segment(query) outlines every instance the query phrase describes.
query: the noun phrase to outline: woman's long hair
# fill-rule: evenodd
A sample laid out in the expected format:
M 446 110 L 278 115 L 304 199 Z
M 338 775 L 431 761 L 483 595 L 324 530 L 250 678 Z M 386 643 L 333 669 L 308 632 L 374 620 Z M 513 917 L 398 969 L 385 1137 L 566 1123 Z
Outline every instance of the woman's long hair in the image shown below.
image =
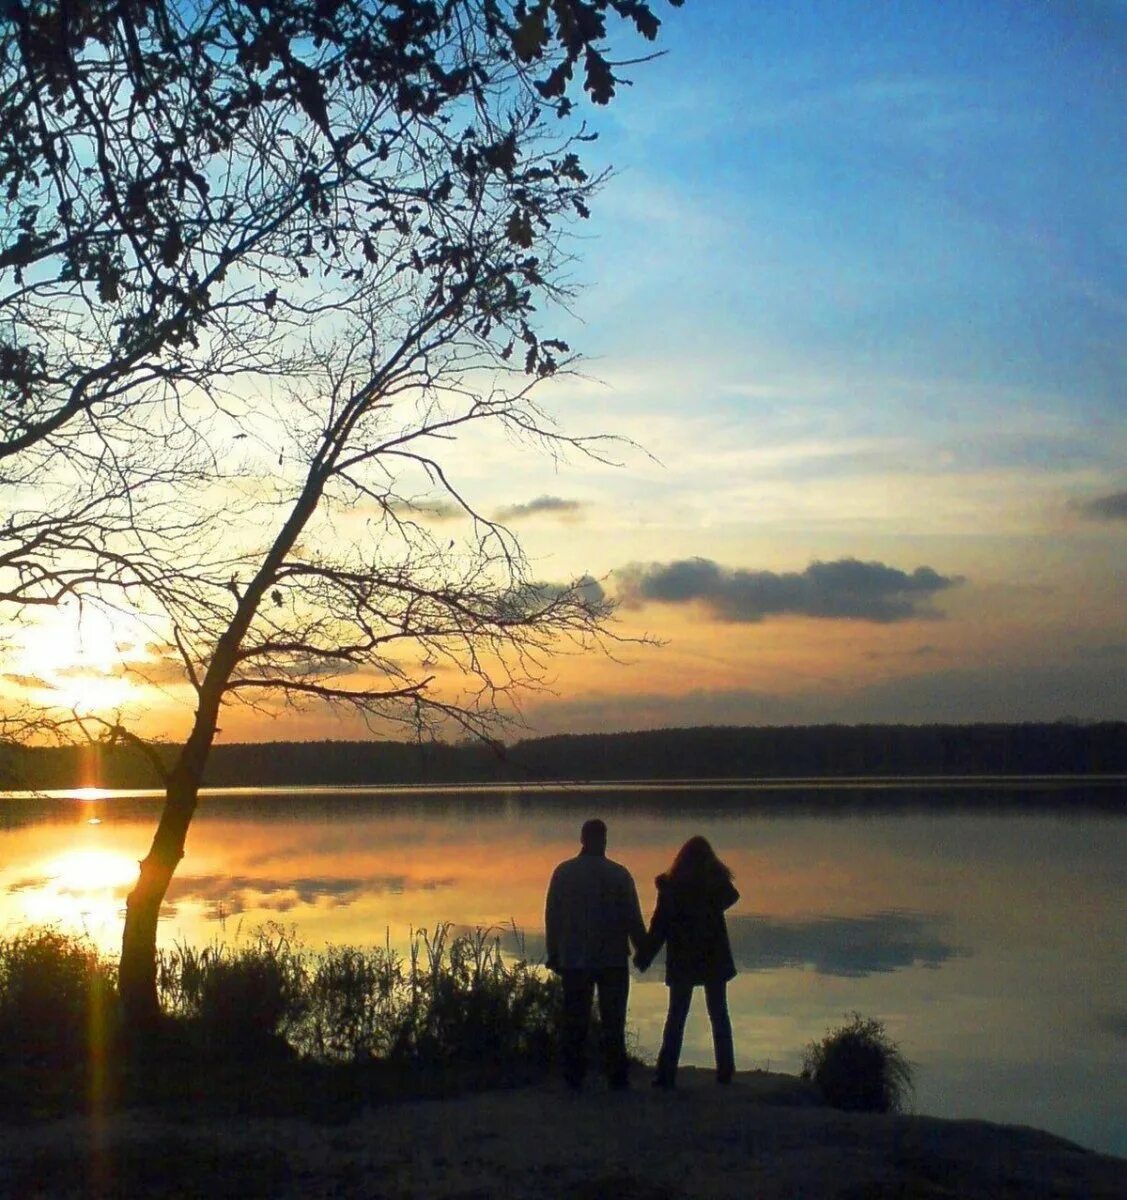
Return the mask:
M 669 879 L 678 883 L 695 884 L 704 884 L 719 879 L 730 883 L 733 876 L 732 870 L 718 858 L 708 840 L 702 836 L 697 835 L 688 839 L 677 853 L 667 873 Z

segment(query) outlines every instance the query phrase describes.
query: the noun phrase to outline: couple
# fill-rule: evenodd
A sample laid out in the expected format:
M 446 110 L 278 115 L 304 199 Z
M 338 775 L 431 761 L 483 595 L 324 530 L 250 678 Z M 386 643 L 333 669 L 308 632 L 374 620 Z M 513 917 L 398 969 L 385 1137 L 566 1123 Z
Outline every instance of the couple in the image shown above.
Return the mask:
M 694 986 L 703 985 L 712 1026 L 718 1083 L 730 1084 L 734 1071 L 733 1039 L 726 997 L 727 981 L 736 975 L 723 913 L 739 898 L 729 871 L 702 836 L 690 838 L 676 856 L 669 870 L 657 878 L 658 900 L 648 932 L 645 927 L 633 879 L 625 867 L 606 858 L 607 826 L 596 818 L 582 825 L 580 854 L 561 863 L 553 873 L 546 898 L 546 965 L 561 975 L 563 987 L 561 1053 L 564 1078 L 570 1088 L 581 1087 L 585 1065 L 585 1045 L 593 995 L 597 991 L 608 1082 L 612 1090 L 629 1087 L 625 1029 L 629 983 L 628 942 L 634 944 L 636 968 L 644 972 L 664 943 L 669 1005 L 654 1085 L 672 1089 Z

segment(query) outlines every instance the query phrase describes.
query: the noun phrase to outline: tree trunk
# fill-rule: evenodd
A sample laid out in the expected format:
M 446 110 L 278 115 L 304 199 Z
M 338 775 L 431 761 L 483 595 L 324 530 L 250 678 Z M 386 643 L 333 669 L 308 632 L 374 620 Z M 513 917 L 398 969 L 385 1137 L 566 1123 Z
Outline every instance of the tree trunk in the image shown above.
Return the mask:
M 200 689 L 195 724 L 167 781 L 165 805 L 148 856 L 141 862 L 139 880 L 128 896 L 119 970 L 119 983 L 124 1033 L 129 1038 L 155 1026 L 161 1017 L 156 986 L 156 942 L 159 911 L 175 870 L 183 856 L 187 831 L 197 804 L 199 788 L 217 728 L 220 703 L 234 667 L 239 646 L 265 592 L 274 580 L 276 571 L 319 503 L 326 473 L 324 467 L 312 470 L 300 497 L 255 576 L 243 592 L 230 623 L 218 641 Z
M 159 913 L 173 875 L 183 855 L 187 830 L 197 803 L 200 774 L 187 768 L 183 757 L 168 782 L 161 818 L 148 855 L 141 863 L 139 879 L 127 899 L 119 972 L 119 989 L 124 1032 L 130 1037 L 150 1029 L 158 1023 L 160 1015 L 156 984 L 156 944 Z

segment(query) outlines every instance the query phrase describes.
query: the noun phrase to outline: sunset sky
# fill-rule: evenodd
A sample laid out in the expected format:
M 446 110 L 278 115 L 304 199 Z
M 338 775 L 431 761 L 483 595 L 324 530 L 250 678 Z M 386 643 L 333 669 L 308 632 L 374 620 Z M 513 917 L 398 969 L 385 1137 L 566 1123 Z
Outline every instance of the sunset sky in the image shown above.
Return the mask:
M 583 246 L 580 343 L 591 356 L 589 384 L 559 387 L 568 422 L 617 431 L 640 442 L 657 460 L 627 453 L 621 471 L 574 470 L 545 480 L 540 464 L 524 459 L 494 485 L 500 502 L 526 505 L 518 526 L 531 552 L 551 570 L 586 569 L 629 600 L 623 623 L 667 639 L 663 649 L 632 654 L 633 667 L 565 663 L 560 701 L 532 708 L 534 723 L 566 728 L 757 722 L 1094 718 L 1127 716 L 1127 222 L 1127 7 L 1119 4 L 743 4 L 732 0 L 667 13 L 663 60 L 636 70 L 636 86 L 605 113 L 597 153 L 618 167 Z M 881 564 L 819 571 L 814 562 Z
M 621 601 L 619 632 L 654 635 L 661 647 L 625 646 L 615 660 L 565 657 L 553 669 L 555 695 L 530 696 L 524 710 L 530 733 L 716 724 L 1127 718 L 1127 221 L 1127 4 L 1106 2 L 757 4 L 739 0 L 690 0 L 678 11 L 660 4 L 662 59 L 628 69 L 636 85 L 590 118 L 601 133 L 588 161 L 617 170 L 577 235 L 573 279 L 584 286 L 560 332 L 588 356 L 584 378 L 555 380 L 543 398 L 570 431 L 621 434 L 620 467 L 551 462 L 515 447 L 454 460 L 482 509 L 510 521 L 542 579 L 589 573 Z M 80 674 L 145 711 L 149 732 L 175 732 L 184 722 L 186 694 L 131 691 L 115 673 L 113 631 L 87 636 Z M 223 740 L 362 736 L 363 728 L 322 714 L 269 720 L 245 711 L 223 721 Z M 64 647 L 56 670 L 76 673 Z

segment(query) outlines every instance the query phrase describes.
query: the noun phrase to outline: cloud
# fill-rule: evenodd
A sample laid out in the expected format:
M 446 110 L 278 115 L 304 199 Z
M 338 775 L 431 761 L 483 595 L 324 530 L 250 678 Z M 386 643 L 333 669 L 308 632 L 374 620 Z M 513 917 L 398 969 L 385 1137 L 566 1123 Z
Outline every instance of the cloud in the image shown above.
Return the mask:
M 254 679 L 294 679 L 298 680 L 329 679 L 358 673 L 361 669 L 358 664 L 336 659 L 301 658 L 292 660 L 264 661 L 253 665 L 246 671 L 246 677 Z
M 441 522 L 453 520 L 466 516 L 465 510 L 459 505 L 440 497 L 435 497 L 416 501 L 394 500 L 387 504 L 387 510 L 397 517 L 406 520 L 417 520 L 422 519 L 434 522 Z
M 1083 649 L 1074 660 L 1029 665 L 1004 663 L 923 669 L 931 660 L 922 657 L 913 673 L 846 688 L 809 687 L 800 691 L 772 691 L 748 687 L 702 688 L 676 693 L 636 690 L 625 696 L 609 693 L 539 700 L 524 707 L 524 717 L 535 734 L 622 731 L 710 725 L 892 724 L 996 722 L 1050 722 L 1070 717 L 1085 721 L 1123 720 L 1127 713 L 1127 680 L 1121 643 L 1112 643 L 1099 655 Z
M 1098 662 L 1103 662 L 1109 659 L 1127 657 L 1127 642 L 1111 642 L 1095 645 L 1079 647 L 1076 652 L 1078 658 L 1082 660 L 1086 659 Z
M 1074 504 L 1075 509 L 1082 515 L 1091 519 L 1105 521 L 1127 520 L 1127 489 L 1085 501 L 1079 501 Z
M 598 608 L 606 598 L 605 592 L 600 582 L 590 575 L 585 575 L 567 584 L 543 581 L 528 583 L 511 591 L 502 603 L 503 608 L 513 617 L 539 611 L 569 596 L 580 600 L 592 608 Z
M 945 942 L 931 929 L 938 919 L 897 909 L 858 917 L 827 915 L 805 920 L 736 915 L 727 920 L 736 965 L 745 970 L 766 970 L 795 967 L 812 969 L 819 974 L 855 978 L 918 966 L 935 969 L 953 957 L 964 956 L 967 952 Z
M 19 687 L 27 689 L 50 688 L 51 684 L 40 676 L 15 673 L 6 673 L 1 677 L 7 682 L 12 683 Z
M 495 515 L 497 520 L 504 521 L 520 520 L 525 518 L 543 515 L 548 515 L 567 520 L 575 520 L 586 505 L 576 500 L 546 495 L 542 495 L 526 503 L 510 505 L 498 509 Z
M 883 723 L 1056 721 L 1064 718 L 1091 721 L 1121 720 L 1127 711 L 1127 674 L 1120 659 L 1110 655 L 1100 660 L 1084 654 L 1073 661 L 1027 665 L 990 664 L 981 666 L 956 667 L 881 681 L 859 689 L 826 709 L 826 719 Z
M 769 616 L 789 614 L 824 619 L 849 619 L 884 623 L 939 616 L 927 603 L 937 593 L 963 583 L 962 577 L 941 575 L 929 566 L 920 566 L 910 573 L 879 563 L 847 558 L 829 562 L 815 561 L 802 572 L 780 573 L 727 568 L 702 557 L 662 564 L 631 564 L 616 573 L 620 600 L 628 607 L 639 607 L 648 602 L 672 604 L 700 603 L 715 620 L 731 622 L 757 622 Z
M 187 678 L 185 667 L 180 659 L 169 657 L 161 657 L 154 659 L 136 659 L 123 661 L 113 673 L 120 676 L 142 681 L 155 686 L 186 682 Z
M 144 658 L 124 659 L 105 669 L 83 664 L 61 667 L 54 674 L 61 679 L 86 680 L 100 680 L 124 678 L 156 686 L 186 682 L 185 668 L 180 660 L 168 657 L 162 657 L 155 659 Z
M 919 659 L 945 656 L 945 652 L 935 645 L 929 644 L 923 644 L 918 646 L 903 650 L 885 651 L 872 650 L 864 652 L 864 658 L 871 661 L 911 659 Z

